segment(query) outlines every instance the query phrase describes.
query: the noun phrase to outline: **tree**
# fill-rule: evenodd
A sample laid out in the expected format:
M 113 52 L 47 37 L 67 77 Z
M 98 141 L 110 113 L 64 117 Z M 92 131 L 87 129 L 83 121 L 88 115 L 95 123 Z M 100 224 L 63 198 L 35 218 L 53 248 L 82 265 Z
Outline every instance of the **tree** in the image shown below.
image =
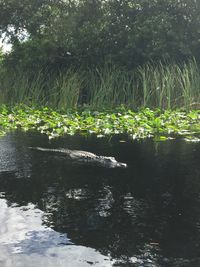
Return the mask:
M 13 52 L 6 58 L 20 61 L 29 64 L 33 61 L 34 63 L 58 66 L 77 65 L 90 65 L 100 64 L 106 61 L 112 61 L 118 64 L 131 68 L 150 60 L 157 60 L 166 59 L 182 61 L 190 57 L 199 57 L 200 39 L 200 2 L 196 0 L 121 0 L 76 0 L 1 0 L 0 5 L 0 29 L 1 33 L 6 33 L 13 45 Z

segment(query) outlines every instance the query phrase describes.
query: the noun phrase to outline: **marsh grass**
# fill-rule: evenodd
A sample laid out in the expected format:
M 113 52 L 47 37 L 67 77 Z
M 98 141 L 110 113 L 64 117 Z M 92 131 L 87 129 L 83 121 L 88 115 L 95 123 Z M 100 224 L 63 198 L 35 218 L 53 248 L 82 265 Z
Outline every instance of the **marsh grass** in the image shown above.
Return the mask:
M 11 73 L 0 70 L 0 103 L 5 104 L 14 105 L 20 103 L 36 105 L 47 105 L 54 108 L 60 109 L 75 108 L 78 106 L 86 105 L 92 108 L 113 108 L 117 106 L 124 105 L 134 109 L 142 107 L 159 108 L 166 109 L 181 108 L 190 109 L 199 108 L 200 98 L 200 69 L 194 59 L 182 65 L 157 63 L 157 64 L 149 63 L 132 71 L 128 71 L 110 64 L 106 64 L 99 68 L 83 70 L 81 69 L 71 69 L 55 74 L 46 72 L 48 71 L 41 70 L 34 74 L 21 73 L 19 69 Z
M 80 97 L 83 86 L 84 79 L 83 78 L 83 74 L 81 71 L 77 72 L 71 69 L 70 69 L 63 73 L 59 73 L 58 76 L 52 79 L 51 84 L 48 85 L 48 90 L 51 94 L 47 95 L 48 101 L 48 105 L 52 106 L 59 109 L 76 108 L 78 104 L 79 98 Z
M 196 62 L 193 60 L 182 66 L 175 64 L 168 65 L 164 65 L 160 63 L 155 66 L 153 64 L 144 66 L 144 67 L 138 69 L 138 75 L 137 75 L 140 85 L 138 89 L 141 92 L 139 93 L 141 100 L 140 105 L 146 107 L 157 107 L 167 109 L 178 108 L 182 107 L 188 109 L 195 106 L 198 107 L 200 102 L 200 70 Z
M 26 74 L 19 72 L 21 71 L 15 71 L 17 72 L 9 73 L 3 73 L 1 77 L 0 78 L 0 98 L 1 104 L 5 104 L 14 105 L 18 103 L 32 104 L 39 103 L 42 105 L 46 104 L 45 103 L 45 89 L 44 91 L 45 78 L 44 74 L 40 71 L 31 78 Z
M 136 109 L 137 103 L 137 94 L 136 96 L 137 88 L 134 74 L 129 73 L 123 69 L 117 68 L 114 66 L 105 65 L 104 67 L 97 69 L 93 70 L 89 70 L 87 74 L 88 77 L 87 82 L 88 93 L 87 104 L 93 107 L 99 107 L 112 108 L 118 106 L 122 104 L 129 106 L 135 107 Z

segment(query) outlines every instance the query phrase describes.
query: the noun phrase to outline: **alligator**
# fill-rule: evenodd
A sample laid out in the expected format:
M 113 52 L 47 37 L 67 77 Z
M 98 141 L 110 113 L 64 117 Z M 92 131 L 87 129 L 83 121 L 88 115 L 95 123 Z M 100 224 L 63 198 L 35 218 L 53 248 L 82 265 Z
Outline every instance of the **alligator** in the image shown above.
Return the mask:
M 78 163 L 82 163 L 91 165 L 100 166 L 111 168 L 118 168 L 116 167 L 122 168 L 126 168 L 128 164 L 124 163 L 118 162 L 114 157 L 100 156 L 90 152 L 77 150 L 63 149 L 64 148 L 58 149 L 53 149 L 38 147 L 28 147 L 31 149 L 39 151 L 50 152 L 60 153 L 67 157 L 67 158 L 72 160 Z

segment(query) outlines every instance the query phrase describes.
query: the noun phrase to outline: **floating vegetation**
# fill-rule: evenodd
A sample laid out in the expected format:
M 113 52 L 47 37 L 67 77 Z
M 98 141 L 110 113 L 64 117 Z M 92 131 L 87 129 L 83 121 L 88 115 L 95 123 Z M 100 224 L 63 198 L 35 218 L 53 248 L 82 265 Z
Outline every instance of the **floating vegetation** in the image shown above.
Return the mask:
M 0 108 L 0 135 L 13 130 L 20 129 L 24 131 L 28 131 L 35 130 L 43 134 L 47 135 L 49 139 L 56 138 L 60 136 L 67 135 L 82 134 L 86 135 L 95 134 L 99 137 L 111 136 L 121 134 L 127 134 L 130 138 L 135 139 L 154 138 L 155 141 L 163 141 L 180 136 L 189 142 L 195 142 L 200 141 L 200 110 L 184 111 L 178 110 L 174 111 L 168 110 L 163 111 L 159 109 L 153 110 L 146 108 L 136 112 L 133 111 L 124 107 L 118 108 L 113 111 L 108 110 L 104 111 L 79 110 L 68 110 L 65 112 L 59 112 L 46 107 L 36 108 L 23 105 L 19 105 L 12 108 L 3 105 Z

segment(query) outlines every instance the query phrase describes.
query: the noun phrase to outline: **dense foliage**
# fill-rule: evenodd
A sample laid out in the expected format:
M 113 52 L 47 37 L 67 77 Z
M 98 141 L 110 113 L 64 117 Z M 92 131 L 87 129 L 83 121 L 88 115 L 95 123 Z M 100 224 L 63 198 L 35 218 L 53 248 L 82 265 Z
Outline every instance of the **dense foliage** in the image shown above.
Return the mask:
M 183 111 L 169 111 L 171 110 L 162 111 L 158 109 L 154 111 L 147 108 L 137 112 L 122 107 L 112 111 L 108 110 L 104 111 L 88 111 L 90 110 L 78 111 L 68 110 L 68 112 L 63 113 L 55 111 L 46 107 L 38 109 L 22 105 L 20 106 L 16 106 L 10 109 L 5 106 L 1 106 L 0 115 L 0 130 L 2 134 L 12 130 L 21 129 L 25 131 L 32 130 L 36 130 L 47 135 L 50 139 L 58 137 L 66 134 L 73 135 L 77 133 L 86 135 L 91 134 L 95 134 L 99 137 L 110 136 L 118 134 L 127 134 L 130 138 L 134 139 L 153 138 L 157 141 L 162 141 L 176 137 L 181 135 L 187 141 L 195 142 L 200 141 L 200 110 L 187 112 Z
M 19 70 L 14 70 L 4 71 L 0 69 L 0 104 L 5 104 L 11 106 L 22 103 L 29 105 L 46 106 L 56 109 L 61 109 L 65 110 L 69 108 L 85 107 L 101 109 L 104 108 L 115 108 L 121 105 L 126 105 L 126 107 L 136 110 L 142 107 L 169 109 L 185 108 L 187 110 L 200 108 L 200 70 L 195 61 L 189 61 L 188 63 L 181 66 L 174 64 L 165 65 L 161 63 L 153 64 L 147 64 L 129 71 L 123 68 L 108 64 L 91 69 L 84 70 L 83 68 L 69 68 L 64 71 L 51 72 L 42 70 L 32 73 Z
M 192 56 L 198 59 L 200 52 L 200 1 L 194 0 L 105 0 L 81 0 L 77 1 L 73 0 L 0 0 L 0 30 L 2 34 L 6 32 L 13 46 L 13 51 L 7 58 L 7 62 L 12 66 L 20 63 L 23 67 L 38 65 L 50 66 L 55 69 L 65 66 L 72 65 L 95 65 L 107 61 L 111 61 L 117 64 L 131 68 L 147 61 L 160 59 L 181 61 Z

